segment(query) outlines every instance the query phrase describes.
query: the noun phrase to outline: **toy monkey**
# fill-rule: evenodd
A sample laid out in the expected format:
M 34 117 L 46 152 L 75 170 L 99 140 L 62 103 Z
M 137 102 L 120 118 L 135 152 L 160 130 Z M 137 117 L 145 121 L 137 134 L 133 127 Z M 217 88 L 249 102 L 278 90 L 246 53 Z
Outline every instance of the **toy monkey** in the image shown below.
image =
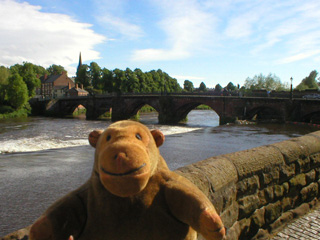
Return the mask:
M 198 231 L 206 240 L 222 239 L 226 233 L 222 222 L 213 205 L 199 189 L 187 179 L 169 170 L 166 163 L 160 154 L 158 149 L 164 142 L 164 135 L 158 130 L 150 130 L 145 126 L 137 122 L 127 120 L 113 123 L 104 131 L 94 131 L 89 134 L 89 144 L 95 148 L 95 159 L 91 177 L 86 183 L 76 190 L 68 194 L 53 204 L 31 227 L 30 240 L 136 240 L 196 240 Z

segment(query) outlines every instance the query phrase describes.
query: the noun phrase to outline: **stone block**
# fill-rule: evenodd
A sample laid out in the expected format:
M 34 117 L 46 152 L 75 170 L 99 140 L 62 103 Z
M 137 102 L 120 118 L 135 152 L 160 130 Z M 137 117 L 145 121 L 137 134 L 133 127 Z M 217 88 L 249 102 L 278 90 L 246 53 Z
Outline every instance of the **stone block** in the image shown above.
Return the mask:
M 270 224 L 275 221 L 275 220 L 281 216 L 282 212 L 282 210 L 281 201 L 276 201 L 278 202 L 268 204 L 265 208 L 265 220 L 266 224 Z
M 296 171 L 296 167 L 295 163 L 290 163 L 292 164 L 286 164 L 281 167 L 280 170 L 279 182 L 280 184 L 284 182 L 288 181 L 288 178 L 289 179 L 295 175 Z
M 279 149 L 279 150 L 283 155 L 285 161 L 287 165 L 289 165 L 293 163 L 302 157 L 304 157 L 308 156 L 308 150 L 305 145 L 302 145 L 300 141 L 297 140 L 297 138 L 295 139 L 293 139 L 277 143 L 271 144 L 271 146 L 273 146 Z
M 297 161 L 296 170 L 296 174 L 303 173 L 310 171 L 310 158 L 308 157 L 304 158 L 302 158 Z
M 265 229 L 259 229 L 258 233 L 254 236 L 251 238 L 249 239 L 254 240 L 265 240 L 269 239 L 270 236 L 267 230 Z
M 251 223 L 251 219 L 243 218 L 245 219 L 240 220 L 239 222 L 240 234 L 239 239 L 248 239 L 249 232 Z
M 318 153 L 320 152 L 320 144 L 319 131 L 317 131 L 303 136 L 298 138 L 296 138 L 298 142 L 300 142 L 307 148 L 308 152 L 308 156 L 313 154 Z
M 290 192 L 291 193 L 297 194 L 305 185 L 306 187 L 306 179 L 305 174 L 300 174 L 294 177 L 289 180 Z
M 251 219 L 251 228 L 259 229 L 260 228 L 265 225 L 265 208 L 261 208 L 259 209 L 258 209 L 252 214 Z
M 273 202 L 274 198 L 274 188 L 275 187 L 272 186 L 268 187 L 263 190 L 265 194 L 264 193 L 267 202 L 270 203 L 268 202 Z
M 263 206 L 267 205 L 268 203 L 265 191 L 263 190 L 265 189 L 261 190 L 258 192 L 259 202 L 260 200 L 260 205 Z
M 226 240 L 234 240 L 239 239 L 239 236 L 241 232 L 240 226 L 239 222 L 236 222 L 234 225 L 227 230 Z
M 236 198 L 236 188 L 235 184 L 237 180 L 237 172 L 233 164 L 229 160 L 222 157 L 214 157 L 177 169 L 175 172 L 187 178 L 197 186 L 209 198 L 216 208 L 219 213 L 234 202 Z
M 238 172 L 239 176 L 239 181 L 251 176 L 264 172 L 265 173 L 273 169 L 277 166 L 283 165 L 284 163 L 283 157 L 280 151 L 276 148 L 269 145 L 267 146 L 263 146 L 251 149 L 224 155 L 226 157 L 234 164 Z
M 275 166 L 267 172 L 264 172 L 262 173 L 260 183 L 261 187 L 264 187 L 272 183 L 277 183 L 279 182 L 280 174 L 280 170 L 279 166 Z M 282 166 L 281 167 L 282 169 Z
M 260 186 L 259 179 L 260 178 L 256 175 L 254 175 L 254 176 L 246 178 L 242 180 L 237 183 L 237 198 L 243 197 L 245 195 L 250 195 L 256 193 Z
M 260 202 L 258 195 L 251 195 L 238 200 L 239 206 L 239 219 L 242 219 L 250 216 L 255 210 L 259 208 Z
M 296 218 L 304 215 L 308 212 L 310 211 L 310 207 L 309 204 L 305 203 L 302 204 L 298 207 L 294 209 L 293 209 L 289 211 L 293 213 L 293 217 Z
M 273 189 L 274 189 L 274 199 L 277 200 L 278 200 L 284 196 L 284 189 L 283 185 L 275 185 Z
M 286 212 L 290 210 L 290 208 L 291 210 L 293 206 L 293 202 L 291 198 L 290 197 L 286 197 L 282 199 L 281 198 L 281 202 L 282 212 Z
M 307 185 L 311 183 L 316 181 L 316 171 L 317 170 L 313 169 L 305 174 L 306 178 L 306 181 Z
M 287 182 L 286 182 L 282 184 L 284 190 L 284 194 L 285 196 L 289 193 L 290 187 L 289 183 Z
M 201 173 L 203 178 L 207 179 L 202 181 L 204 182 L 206 181 L 210 181 L 212 190 L 217 191 L 230 183 L 236 183 L 238 180 L 238 174 L 236 169 L 234 165 L 227 159 L 222 156 L 218 156 L 220 157 L 213 157 L 196 163 L 192 164 L 192 167 Z M 184 167 L 177 170 L 184 172 Z
M 235 203 L 233 204 L 223 211 L 220 215 L 221 218 L 226 228 L 228 229 L 234 225 L 237 222 L 239 214 L 239 207 L 237 202 L 233 202 Z
M 320 165 L 320 153 L 318 153 L 310 155 L 310 162 L 312 167 L 319 167 Z
M 291 212 L 285 212 L 273 223 L 269 225 L 270 229 L 270 233 L 273 234 L 278 232 L 282 229 L 290 222 L 293 220 L 293 213 Z
M 311 184 L 303 188 L 302 189 L 300 193 L 301 193 L 301 197 L 303 202 L 308 202 L 312 200 L 316 197 L 318 196 L 319 188 L 319 187 L 317 183 L 311 183 Z

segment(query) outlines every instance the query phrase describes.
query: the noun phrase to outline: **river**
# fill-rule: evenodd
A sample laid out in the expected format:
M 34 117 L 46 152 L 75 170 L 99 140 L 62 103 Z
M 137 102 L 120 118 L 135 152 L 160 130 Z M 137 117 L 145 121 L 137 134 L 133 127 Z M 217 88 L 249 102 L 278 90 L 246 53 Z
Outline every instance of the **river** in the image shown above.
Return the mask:
M 90 175 L 92 170 L 94 149 L 88 145 L 87 136 L 93 129 L 104 129 L 112 122 L 108 121 L 87 121 L 83 119 L 61 119 L 35 117 L 31 118 L 0 121 L 0 237 L 13 231 L 29 225 L 55 200 L 84 183 Z M 151 129 L 158 128 L 166 135 L 166 141 L 160 148 L 161 153 L 168 163 L 169 167 L 173 170 L 185 165 L 218 155 L 238 151 L 272 143 L 303 135 L 319 129 L 314 127 L 293 125 L 289 124 L 229 125 L 219 126 L 219 118 L 214 111 L 194 110 L 188 114 L 188 123 L 171 126 L 157 124 L 157 117 L 156 113 L 141 114 L 141 121 Z

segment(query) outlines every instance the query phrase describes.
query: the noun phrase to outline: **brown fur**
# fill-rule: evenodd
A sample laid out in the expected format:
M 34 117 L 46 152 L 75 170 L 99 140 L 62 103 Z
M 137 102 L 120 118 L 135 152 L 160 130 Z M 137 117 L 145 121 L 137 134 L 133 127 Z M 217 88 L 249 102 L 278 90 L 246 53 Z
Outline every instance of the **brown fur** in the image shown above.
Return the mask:
M 93 131 L 89 136 L 89 143 L 96 148 L 94 165 L 91 178 L 80 188 L 70 193 L 52 205 L 33 225 L 30 231 L 31 240 L 65 240 L 69 239 L 82 240 L 145 240 L 196 240 L 195 230 L 199 232 L 207 239 L 222 239 L 225 234 L 225 230 L 221 221 L 212 204 L 202 192 L 188 180 L 169 170 L 158 149 L 164 143 L 164 136 L 160 131 L 156 130 L 151 131 L 142 124 L 131 121 L 120 121 L 111 125 L 104 131 Z

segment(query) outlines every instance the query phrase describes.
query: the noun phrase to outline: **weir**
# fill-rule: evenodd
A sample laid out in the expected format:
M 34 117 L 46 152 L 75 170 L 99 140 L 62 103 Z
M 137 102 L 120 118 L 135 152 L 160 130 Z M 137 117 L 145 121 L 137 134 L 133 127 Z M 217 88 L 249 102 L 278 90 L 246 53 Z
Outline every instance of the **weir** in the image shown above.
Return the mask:
M 267 239 L 276 233 L 292 220 L 306 213 L 317 205 L 320 199 L 320 130 L 304 136 L 277 143 L 214 157 L 181 168 L 175 171 L 188 178 L 202 190 L 214 204 L 228 230 L 227 235 L 227 240 L 244 239 Z M 1 240 L 15 239 L 28 240 L 28 228 L 24 228 L 7 236 Z

